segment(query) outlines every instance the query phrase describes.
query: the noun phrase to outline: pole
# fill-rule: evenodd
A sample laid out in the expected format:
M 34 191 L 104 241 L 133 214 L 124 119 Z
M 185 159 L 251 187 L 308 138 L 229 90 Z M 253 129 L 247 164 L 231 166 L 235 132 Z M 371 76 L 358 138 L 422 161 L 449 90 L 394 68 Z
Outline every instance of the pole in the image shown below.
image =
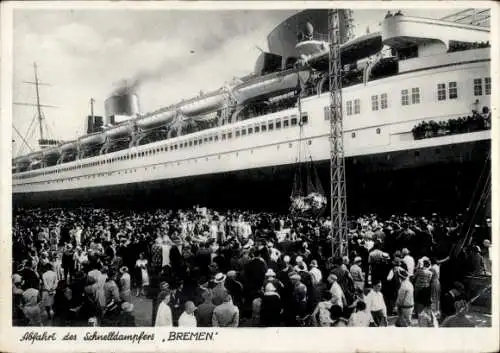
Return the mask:
M 38 118 L 39 122 L 40 140 L 44 140 L 43 127 L 42 121 L 43 119 L 40 102 L 39 87 L 39 83 L 37 70 L 37 66 L 36 62 L 34 63 L 35 85 L 36 92 L 37 108 Z

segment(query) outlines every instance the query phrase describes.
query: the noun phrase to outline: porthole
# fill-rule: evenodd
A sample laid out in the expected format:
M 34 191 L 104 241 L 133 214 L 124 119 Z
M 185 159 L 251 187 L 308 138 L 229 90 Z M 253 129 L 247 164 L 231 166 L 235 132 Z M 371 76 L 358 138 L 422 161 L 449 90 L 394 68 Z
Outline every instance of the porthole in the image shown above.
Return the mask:
M 356 137 L 356 133 L 354 132 L 352 132 L 351 135 L 352 138 L 355 138 Z
M 312 140 L 309 140 L 308 143 L 308 145 L 312 145 Z
M 381 129 L 379 128 L 377 128 L 376 131 L 377 134 L 380 134 L 381 133 Z

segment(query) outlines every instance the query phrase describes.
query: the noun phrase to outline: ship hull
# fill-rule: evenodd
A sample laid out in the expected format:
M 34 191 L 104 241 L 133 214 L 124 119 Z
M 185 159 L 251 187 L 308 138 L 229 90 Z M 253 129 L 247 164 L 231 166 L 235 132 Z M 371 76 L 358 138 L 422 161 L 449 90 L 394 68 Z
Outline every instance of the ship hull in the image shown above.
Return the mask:
M 462 211 L 467 207 L 485 164 L 490 148 L 490 139 L 415 150 L 408 150 L 346 158 L 346 169 L 348 208 L 350 212 L 413 212 Z M 259 168 L 181 178 L 160 180 L 90 188 L 71 189 L 48 192 L 13 194 L 13 207 L 59 207 L 90 206 L 94 207 L 171 208 L 191 207 L 196 204 L 218 208 L 238 208 L 277 211 L 286 211 L 289 206 L 289 200 L 297 167 L 296 163 L 271 167 Z M 329 195 L 329 160 L 322 160 L 312 163 L 325 191 Z

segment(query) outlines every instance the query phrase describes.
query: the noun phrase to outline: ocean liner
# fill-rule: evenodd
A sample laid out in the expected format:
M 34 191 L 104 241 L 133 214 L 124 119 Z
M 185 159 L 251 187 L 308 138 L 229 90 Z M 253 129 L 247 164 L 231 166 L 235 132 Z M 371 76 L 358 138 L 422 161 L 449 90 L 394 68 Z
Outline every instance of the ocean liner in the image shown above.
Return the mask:
M 329 191 L 329 154 L 328 19 L 326 10 L 304 10 L 285 20 L 268 35 L 269 52 L 262 52 L 256 62 L 253 74 L 232 81 L 219 89 L 146 114 L 139 114 L 139 100 L 132 89 L 124 88 L 106 100 L 104 118 L 89 116 L 88 133 L 74 141 L 67 141 L 12 160 L 12 193 L 14 206 L 59 205 L 63 204 L 153 207 L 180 207 L 201 204 L 217 207 L 254 207 L 274 209 L 287 209 L 294 187 Z M 341 35 L 342 85 L 348 205 L 350 211 L 384 210 L 424 208 L 429 211 L 462 209 L 467 206 L 485 166 L 489 165 L 491 116 L 490 27 L 452 18 L 434 19 L 407 16 L 403 12 L 388 13 L 381 21 L 380 31 L 349 38 L 350 10 L 343 10 Z

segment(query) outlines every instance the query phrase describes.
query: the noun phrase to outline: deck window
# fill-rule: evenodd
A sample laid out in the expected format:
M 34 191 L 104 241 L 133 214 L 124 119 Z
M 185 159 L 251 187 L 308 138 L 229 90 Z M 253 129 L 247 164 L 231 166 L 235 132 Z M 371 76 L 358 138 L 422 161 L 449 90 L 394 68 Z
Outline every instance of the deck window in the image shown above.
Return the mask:
M 484 78 L 485 88 L 485 95 L 491 95 L 491 77 L 486 77 Z
M 253 127 L 249 127 L 248 129 L 248 133 L 249 135 L 253 133 Z
M 474 96 L 482 96 L 482 79 L 480 78 L 478 79 L 474 79 Z
M 376 111 L 379 110 L 378 97 L 378 95 L 372 95 L 371 97 L 372 107 L 372 111 Z
M 240 131 L 238 130 L 236 130 L 235 135 L 235 137 L 239 137 L 240 135 Z
M 402 90 L 401 91 L 401 104 L 402 106 L 406 106 L 409 105 L 409 101 L 408 90 L 406 89 Z
M 224 133 L 222 133 L 221 138 L 223 140 L 227 139 L 226 138 L 226 134 Z
M 262 126 L 261 124 L 261 130 L 262 132 L 266 132 L 267 131 L 267 127 L 264 123 Z
M 279 119 L 277 119 L 275 123 L 276 127 L 276 129 L 281 129 L 281 120 Z
M 283 122 L 283 127 L 285 128 L 289 127 L 289 121 L 288 119 L 284 119 Z
M 457 99 L 458 97 L 458 93 L 457 82 L 456 82 L 452 81 L 454 82 L 449 82 L 448 87 L 449 100 L 450 99 Z
M 218 139 L 218 135 L 215 135 L 214 137 L 214 141 L 218 141 L 219 137 Z
M 354 114 L 360 114 L 360 99 L 355 99 L 354 102 Z
M 388 107 L 388 102 L 387 93 L 382 93 L 380 97 L 381 109 L 387 109 Z
M 446 100 L 446 86 L 444 83 L 440 83 L 438 84 L 437 85 L 437 95 L 438 101 Z
M 228 132 L 227 136 L 229 140 L 230 139 L 232 138 L 232 132 Z
M 244 127 L 241 131 L 241 135 L 244 136 L 245 136 L 247 131 L 246 130 Z
M 260 131 L 260 126 L 255 126 L 255 133 L 259 133 Z
M 198 145 L 198 140 L 195 140 L 193 141 L 195 146 Z
M 307 113 L 303 113 L 301 117 L 301 122 L 303 125 L 308 123 L 308 115 Z
M 418 87 L 414 88 L 412 88 L 412 104 L 419 104 L 420 102 L 420 91 Z
M 347 101 L 346 104 L 346 114 L 349 116 L 353 114 L 353 108 L 352 101 Z
M 291 126 L 296 126 L 297 124 L 297 118 L 296 116 L 292 116 L 291 119 Z

